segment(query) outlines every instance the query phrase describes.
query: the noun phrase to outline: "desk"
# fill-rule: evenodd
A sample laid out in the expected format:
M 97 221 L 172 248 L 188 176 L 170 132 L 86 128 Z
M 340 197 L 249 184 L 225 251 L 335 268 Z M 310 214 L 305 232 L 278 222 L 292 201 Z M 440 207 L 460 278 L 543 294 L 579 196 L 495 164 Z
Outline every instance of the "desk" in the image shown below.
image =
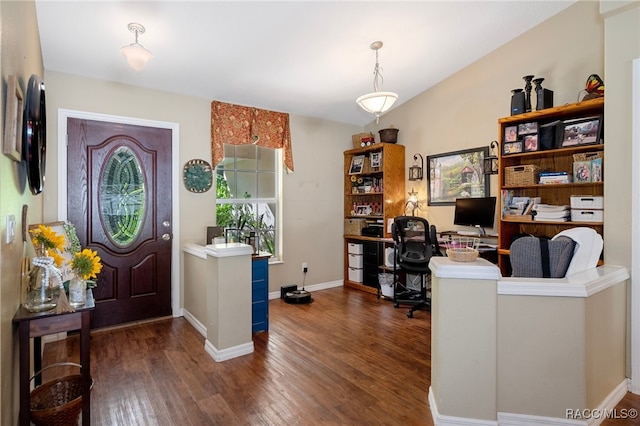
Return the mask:
M 441 246 L 454 239 L 454 237 L 463 238 L 478 238 L 480 242 L 478 247 L 479 257 L 483 258 L 495 264 L 498 264 L 497 247 L 498 234 L 488 234 L 484 235 L 474 234 L 476 235 L 461 234 L 456 231 L 443 231 L 438 233 L 440 236 L 439 242 Z M 492 240 L 491 244 L 481 242 L 484 240 Z M 496 244 L 492 244 L 494 240 Z M 445 251 L 443 248 L 443 254 Z
M 86 306 L 76 308 L 75 312 L 57 314 L 53 311 L 34 313 L 30 312 L 22 306 L 19 307 L 13 319 L 13 323 L 18 325 L 19 341 L 19 397 L 20 401 L 19 426 L 30 426 L 30 338 L 34 338 L 34 372 L 40 371 L 42 367 L 41 352 L 41 336 L 76 330 L 80 330 L 80 354 L 81 374 L 83 378 L 82 407 L 82 425 L 90 425 L 90 389 L 91 385 L 90 370 L 90 315 L 95 306 L 91 291 L 88 291 Z M 41 376 L 34 378 L 36 386 L 41 384 Z

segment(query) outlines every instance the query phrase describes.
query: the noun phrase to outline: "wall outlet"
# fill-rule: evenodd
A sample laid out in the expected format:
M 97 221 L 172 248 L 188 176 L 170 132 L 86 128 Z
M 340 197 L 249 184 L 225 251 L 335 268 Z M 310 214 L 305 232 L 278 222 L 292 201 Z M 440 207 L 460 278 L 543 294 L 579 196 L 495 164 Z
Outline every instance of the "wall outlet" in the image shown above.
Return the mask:
M 303 273 L 307 273 L 308 271 L 308 267 L 307 262 L 303 262 L 302 265 L 302 271 Z

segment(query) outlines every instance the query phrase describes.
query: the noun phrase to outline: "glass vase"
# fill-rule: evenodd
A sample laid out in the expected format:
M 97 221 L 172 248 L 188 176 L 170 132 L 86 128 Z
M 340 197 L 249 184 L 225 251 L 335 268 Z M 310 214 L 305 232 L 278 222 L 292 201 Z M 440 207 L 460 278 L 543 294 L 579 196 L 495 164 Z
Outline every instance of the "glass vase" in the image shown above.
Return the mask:
M 81 277 L 77 274 L 74 273 L 73 276 L 69 282 L 69 302 L 72 307 L 78 307 L 82 306 L 86 304 L 86 281 Z
M 29 271 L 26 301 L 24 307 L 31 312 L 41 312 L 50 310 L 56 307 L 57 303 L 57 293 L 59 290 L 59 285 L 51 268 L 53 268 L 53 258 L 49 256 L 46 250 L 40 249 L 33 261 L 33 266 Z

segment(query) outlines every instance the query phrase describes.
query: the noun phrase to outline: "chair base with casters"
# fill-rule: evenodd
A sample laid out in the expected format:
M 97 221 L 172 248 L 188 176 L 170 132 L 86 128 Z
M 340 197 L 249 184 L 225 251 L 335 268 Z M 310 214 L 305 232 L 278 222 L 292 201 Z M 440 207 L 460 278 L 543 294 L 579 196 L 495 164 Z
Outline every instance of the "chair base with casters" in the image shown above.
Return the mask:
M 400 216 L 395 218 L 392 227 L 392 234 L 394 242 L 394 306 L 398 307 L 402 304 L 408 304 L 412 306 L 407 313 L 408 318 L 412 318 L 415 311 L 421 309 L 430 309 L 430 298 L 428 294 L 428 286 L 430 275 L 430 271 L 428 266 L 430 258 L 434 255 L 442 255 L 437 240 L 435 226 L 429 224 L 426 219 L 414 216 Z M 398 278 L 398 271 L 403 271 L 408 279 L 409 273 L 418 277 L 420 281 L 419 288 L 409 288 L 406 284 L 402 284 Z
M 415 289 L 409 288 L 398 280 L 395 281 L 394 296 L 394 307 L 398 308 L 402 305 L 410 305 L 411 307 L 406 314 L 408 318 L 413 318 L 414 311 L 425 309 L 430 312 L 430 298 L 427 293 L 427 286 L 426 282 L 428 278 L 423 274 L 419 274 L 418 277 L 420 280 L 420 289 Z

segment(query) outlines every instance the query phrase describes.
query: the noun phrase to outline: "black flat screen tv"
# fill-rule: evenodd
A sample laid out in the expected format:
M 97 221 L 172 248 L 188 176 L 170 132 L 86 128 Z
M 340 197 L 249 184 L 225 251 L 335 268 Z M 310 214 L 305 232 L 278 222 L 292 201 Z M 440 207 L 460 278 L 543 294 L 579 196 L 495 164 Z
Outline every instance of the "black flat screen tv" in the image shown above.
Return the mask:
M 454 225 L 470 226 L 478 228 L 480 235 L 485 235 L 485 228 L 492 228 L 494 224 L 496 201 L 496 197 L 483 197 L 479 198 L 458 198 L 455 200 Z

